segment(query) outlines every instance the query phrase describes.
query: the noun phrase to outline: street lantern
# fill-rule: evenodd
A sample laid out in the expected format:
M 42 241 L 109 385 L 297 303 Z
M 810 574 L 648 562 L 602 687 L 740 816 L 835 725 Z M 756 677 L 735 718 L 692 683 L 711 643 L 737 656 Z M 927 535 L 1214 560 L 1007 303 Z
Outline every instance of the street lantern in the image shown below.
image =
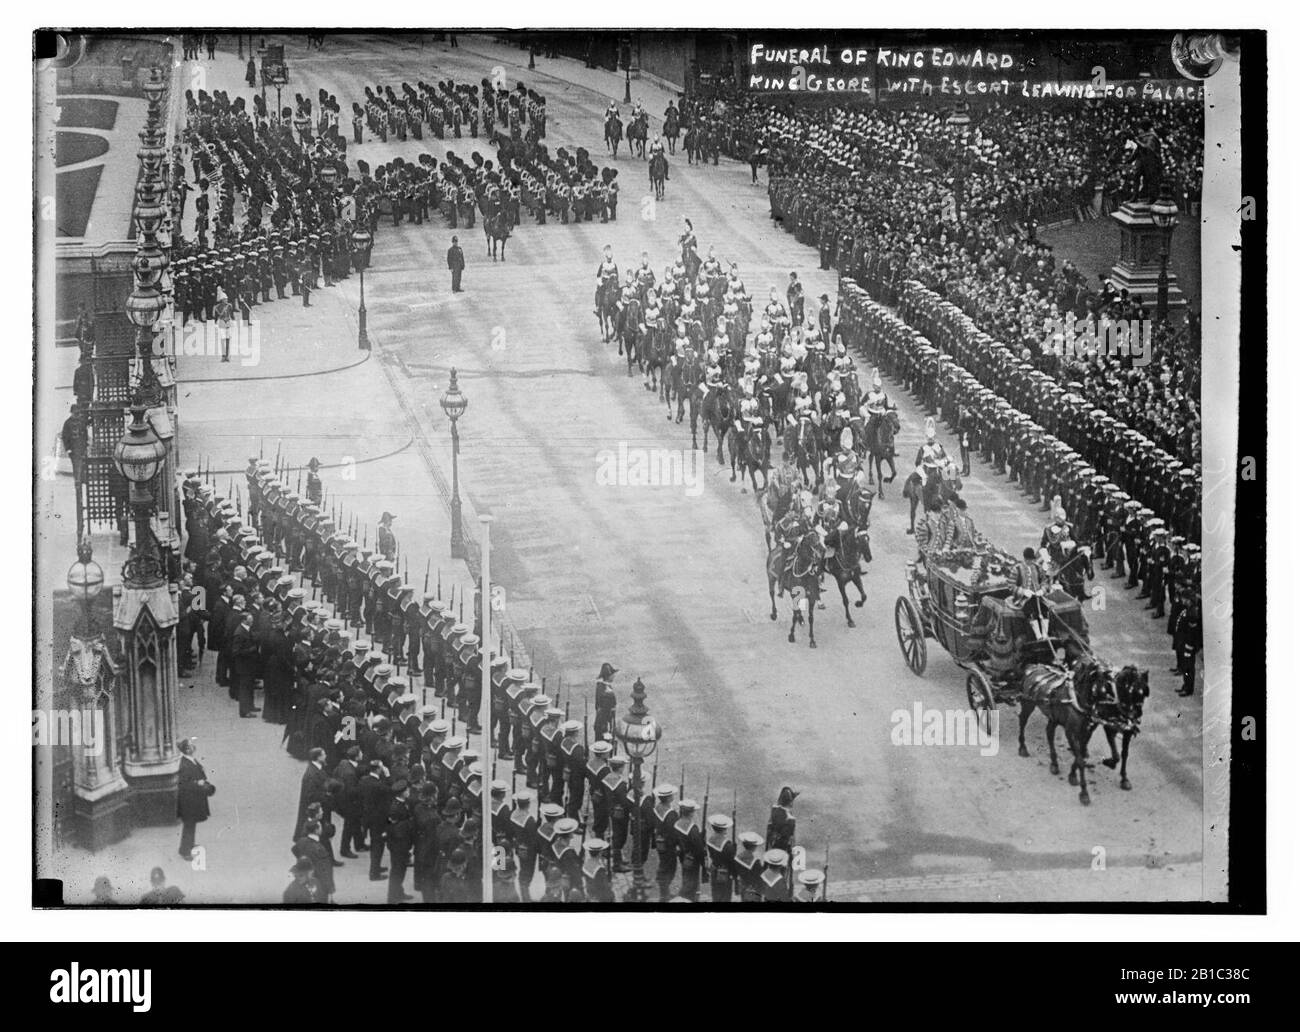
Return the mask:
M 1167 184 L 1162 184 L 1157 200 L 1151 204 L 1150 209 L 1152 220 L 1161 232 L 1160 269 L 1157 286 L 1157 321 L 1163 323 L 1167 321 L 1169 285 L 1168 280 L 1168 267 L 1172 232 L 1178 223 L 1177 217 L 1178 209 L 1172 198 Z
M 145 406 L 136 404 L 132 409 L 133 421 L 127 428 L 123 436 L 113 448 L 113 461 L 117 470 L 130 484 L 141 485 L 149 483 L 156 475 L 166 455 L 166 446 L 145 418 Z
M 67 574 L 67 585 L 73 598 L 82 604 L 85 621 L 85 635 L 90 638 L 92 632 L 91 605 L 101 592 L 105 582 L 105 576 L 102 568 L 93 558 L 93 551 L 90 538 L 87 534 L 80 542 L 77 549 L 78 561 L 71 566 Z
M 447 389 L 440 399 L 440 405 L 451 423 L 453 479 L 453 495 L 451 505 L 452 520 L 450 553 L 453 558 L 461 559 L 466 558 L 458 477 L 458 466 L 459 444 L 458 421 L 468 408 L 468 399 L 459 389 L 456 368 L 450 370 L 450 381 Z
M 351 235 L 351 246 L 354 266 L 360 275 L 360 299 L 358 311 L 358 348 L 369 351 L 371 347 L 367 330 L 367 312 L 365 302 L 364 284 L 365 270 L 368 266 L 371 248 L 373 243 L 373 234 L 359 225 Z
M 653 754 L 662 735 L 662 728 L 650 714 L 645 704 L 646 687 L 639 677 L 633 685 L 631 706 L 625 715 L 616 722 L 616 733 L 632 762 L 633 820 L 633 886 L 624 901 L 631 902 L 645 902 L 648 897 L 644 868 L 644 856 L 642 851 L 641 802 L 644 781 L 642 767 L 646 759 Z

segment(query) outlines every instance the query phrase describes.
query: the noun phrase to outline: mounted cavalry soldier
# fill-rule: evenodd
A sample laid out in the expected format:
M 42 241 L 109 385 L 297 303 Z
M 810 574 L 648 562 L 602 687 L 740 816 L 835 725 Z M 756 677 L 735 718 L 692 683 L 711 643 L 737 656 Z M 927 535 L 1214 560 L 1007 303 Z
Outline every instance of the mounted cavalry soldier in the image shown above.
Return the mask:
M 597 284 L 594 302 L 596 306 L 595 314 L 600 315 L 600 310 L 602 294 L 607 290 L 618 290 L 619 274 L 618 267 L 613 258 L 612 248 L 607 244 L 603 250 L 603 259 L 597 270 Z

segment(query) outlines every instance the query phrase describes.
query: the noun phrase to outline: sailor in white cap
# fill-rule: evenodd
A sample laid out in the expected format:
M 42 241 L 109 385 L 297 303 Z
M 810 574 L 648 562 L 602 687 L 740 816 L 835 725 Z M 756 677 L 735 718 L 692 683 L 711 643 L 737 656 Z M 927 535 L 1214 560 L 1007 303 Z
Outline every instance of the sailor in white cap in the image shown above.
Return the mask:
M 795 890 L 792 898 L 794 902 L 805 903 L 815 903 L 824 901 L 823 897 L 825 877 L 824 872 L 818 869 L 807 869 L 799 873 Z
M 599 838 L 604 838 L 609 824 L 610 801 L 608 792 L 602 781 L 609 772 L 608 759 L 612 752 L 612 745 L 609 741 L 599 740 L 592 743 L 587 752 L 587 761 L 583 771 L 584 777 L 589 786 L 592 815 L 592 833 Z
M 537 862 L 537 836 L 538 820 L 531 810 L 536 793 L 526 788 L 514 793 L 514 808 L 510 815 L 510 827 L 509 836 L 518 865 L 521 898 L 525 902 L 531 902 L 530 888 L 535 874 Z
M 581 870 L 583 891 L 588 902 L 603 903 L 611 903 L 615 902 L 607 859 L 608 844 L 603 838 L 593 837 L 587 839 L 582 846 L 586 855 L 583 861 Z
M 761 876 L 763 869 L 763 859 L 759 850 L 763 843 L 763 838 L 757 832 L 747 831 L 739 834 L 739 848 L 733 859 L 743 902 L 760 902 L 763 898 Z
M 540 819 L 536 832 L 537 850 L 537 864 L 544 875 L 550 868 L 554 859 L 553 847 L 556 836 L 556 823 L 564 818 L 564 811 L 561 805 L 551 802 L 541 804 Z
M 682 799 L 679 804 L 679 818 L 673 827 L 681 864 L 681 881 L 678 893 L 693 902 L 698 900 L 700 873 L 705 864 L 707 856 L 703 835 L 697 820 L 698 805 L 693 799 Z
M 680 813 L 675 801 L 675 789 L 670 785 L 658 785 L 654 790 L 649 815 L 649 823 L 654 847 L 658 855 L 658 866 L 655 879 L 659 889 L 661 903 L 670 899 L 669 887 L 677 871 L 677 857 L 676 826 Z
M 586 751 L 580 738 L 585 728 L 583 721 L 569 720 L 562 725 L 562 738 L 559 744 L 564 782 L 567 789 L 567 800 L 566 813 L 576 820 L 581 813 L 586 782 Z
M 733 820 L 725 814 L 713 814 L 708 817 L 709 830 L 705 840 L 709 864 L 711 896 L 714 903 L 729 903 L 732 899 L 734 873 L 733 862 L 736 855 L 736 845 L 733 839 Z
M 783 849 L 769 849 L 763 855 L 763 870 L 760 876 L 762 897 L 765 902 L 789 902 L 791 895 L 789 864 L 789 856 Z
M 627 774 L 627 756 L 611 753 L 608 760 L 609 769 L 602 781 L 602 785 L 608 794 L 610 822 L 613 831 L 612 854 L 614 873 L 627 871 L 623 853 L 627 840 L 633 804 L 629 794 L 630 786 Z M 634 843 L 634 851 L 638 845 Z
M 576 838 L 580 827 L 577 820 L 567 817 L 562 817 L 554 823 L 555 836 L 551 846 L 553 862 L 570 881 L 571 886 L 576 888 L 582 886 L 582 861 Z

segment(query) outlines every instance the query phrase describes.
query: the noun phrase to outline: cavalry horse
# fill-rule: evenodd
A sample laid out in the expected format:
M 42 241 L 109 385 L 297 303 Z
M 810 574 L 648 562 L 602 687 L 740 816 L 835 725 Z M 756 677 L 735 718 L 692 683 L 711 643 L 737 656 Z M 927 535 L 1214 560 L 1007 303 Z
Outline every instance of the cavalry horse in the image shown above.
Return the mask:
M 623 125 L 621 119 L 617 113 L 606 116 L 604 127 L 604 138 L 607 148 L 613 157 L 617 159 L 619 146 L 623 136 Z
M 672 379 L 671 389 L 676 394 L 677 406 L 676 422 L 680 424 L 684 418 L 686 406 L 689 406 L 692 449 L 698 447 L 697 434 L 702 405 L 700 389 L 702 369 L 698 354 L 691 348 L 684 357 L 673 359 L 670 364 Z M 667 385 L 663 394 L 668 402 L 668 419 L 672 419 L 672 406 Z
M 809 647 L 816 648 L 814 621 L 817 604 L 820 598 L 822 569 L 824 560 L 824 547 L 818 531 L 811 528 L 797 541 L 788 565 L 780 545 L 769 549 L 766 566 L 771 603 L 770 620 L 777 620 L 776 597 L 778 584 L 782 593 L 790 592 L 792 603 L 792 616 L 788 639 L 790 643 L 795 643 L 795 628 L 803 622 L 803 611 L 806 610 L 809 635 Z
M 646 154 L 646 147 L 648 136 L 648 116 L 644 111 L 627 126 L 625 133 L 629 146 L 629 151 L 645 160 Z
M 808 418 L 799 418 L 795 424 L 787 426 L 783 436 L 783 454 L 803 478 L 806 484 L 816 483 L 820 475 L 822 456 L 822 448 L 819 431 Z M 810 481 L 805 471 L 812 469 L 813 476 Z
M 1064 727 L 1068 746 L 1074 754 L 1068 783 L 1080 786 L 1079 801 L 1084 805 L 1091 804 L 1086 779 L 1089 739 L 1101 719 L 1098 712 L 1114 707 L 1116 699 L 1113 671 L 1101 661 L 1087 655 L 1080 657 L 1071 671 L 1059 665 L 1033 664 L 1024 670 L 1019 721 L 1019 756 L 1030 756 L 1024 741 L 1025 725 L 1036 707 L 1047 717 L 1046 735 L 1050 757 L 1050 772 L 1059 775 L 1059 765 L 1055 742 L 1056 727 Z
M 663 135 L 667 141 L 670 154 L 675 154 L 677 140 L 680 133 L 680 122 L 677 109 L 674 107 L 668 112 L 664 122 Z
M 701 384 L 700 391 L 703 395 L 701 406 L 701 412 L 703 424 L 703 450 L 707 453 L 709 449 L 708 440 L 710 428 L 714 430 L 717 442 L 717 461 L 720 466 L 724 464 L 722 450 L 724 438 L 734 416 L 734 408 L 730 385 L 723 383 L 711 385 Z
M 1138 669 L 1130 664 L 1122 668 L 1115 677 L 1116 700 L 1113 713 L 1102 712 L 1102 724 L 1112 755 L 1102 760 L 1103 765 L 1111 769 L 1120 766 L 1120 789 L 1131 790 L 1131 784 L 1127 776 L 1127 763 L 1131 739 L 1139 733 L 1145 700 L 1149 696 L 1148 671 Z M 1122 753 L 1116 749 L 1116 736 L 1122 737 Z
M 771 444 L 766 425 L 746 423 L 739 427 L 733 423 L 728 435 L 728 443 L 731 467 L 731 482 L 735 482 L 739 465 L 742 483 L 741 492 L 745 493 L 743 478 L 748 473 L 756 495 L 760 490 L 755 475 L 760 472 L 764 475 L 764 487 L 767 487 Z
M 903 495 L 909 500 L 910 506 L 908 534 L 914 534 L 916 511 L 919 503 L 923 503 L 924 511 L 938 511 L 942 509 L 943 502 L 957 498 L 961 487 L 960 476 L 946 478 L 940 465 L 928 464 L 910 474 L 903 488 Z
M 603 342 L 608 343 L 618 331 L 618 320 L 619 316 L 618 303 L 620 291 L 616 281 L 611 277 L 603 281 L 598 291 L 597 302 L 597 313 L 601 328 Z
M 642 338 L 641 327 L 642 323 L 641 304 L 639 298 L 633 297 L 625 305 L 617 317 L 618 354 L 627 356 L 627 376 L 632 377 L 634 365 L 640 360 L 640 342 Z
M 900 424 L 897 410 L 890 408 L 881 416 L 874 416 L 868 420 L 864 433 L 869 483 L 879 482 L 879 496 L 884 497 L 884 485 L 896 479 L 897 471 L 894 460 L 895 438 L 900 429 Z M 886 479 L 883 474 L 883 465 L 887 463 L 891 471 L 890 476 Z
M 772 544 L 772 529 L 787 513 L 794 499 L 794 472 L 786 463 L 773 470 L 764 489 L 754 492 L 764 526 L 765 540 L 770 551 Z
M 667 175 L 667 164 L 666 157 L 660 153 L 656 153 L 649 161 L 649 180 L 654 192 L 655 200 L 663 200 L 665 193 L 665 183 Z
M 840 592 L 848 626 L 852 628 L 856 626 L 850 614 L 846 585 L 852 582 L 861 597 L 853 605 L 859 609 L 864 605 L 866 597 L 861 575 L 860 563 L 862 559 L 870 560 L 869 530 L 851 523 L 846 531 L 841 531 L 838 538 L 839 544 L 833 555 L 827 557 L 826 570 L 835 580 Z
M 502 208 L 489 215 L 485 215 L 482 222 L 488 251 L 495 263 L 497 259 L 497 245 L 500 244 L 500 261 L 505 262 L 506 242 L 511 234 L 511 226 L 512 216 Z
M 647 391 L 656 392 L 659 398 L 663 398 L 668 385 L 669 371 L 669 342 L 666 328 L 657 327 L 645 337 L 645 345 L 641 348 L 640 363 L 643 374 L 643 385 Z

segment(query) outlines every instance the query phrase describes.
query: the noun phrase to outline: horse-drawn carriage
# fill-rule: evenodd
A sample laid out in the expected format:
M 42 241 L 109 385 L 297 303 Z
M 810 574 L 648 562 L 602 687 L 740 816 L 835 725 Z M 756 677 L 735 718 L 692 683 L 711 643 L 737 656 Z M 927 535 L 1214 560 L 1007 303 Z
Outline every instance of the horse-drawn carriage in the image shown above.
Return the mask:
M 1056 586 L 1040 595 L 1019 599 L 1010 576 L 1014 561 L 999 552 L 962 550 L 908 563 L 908 595 L 897 598 L 894 618 L 900 649 L 909 670 L 921 677 L 927 666 L 926 638 L 934 638 L 967 673 L 966 690 L 968 701 L 983 726 L 991 727 L 990 715 L 998 704 L 1021 700 L 1024 674 L 1029 665 L 1069 663 L 1088 652 L 1088 628 L 1079 602 Z

